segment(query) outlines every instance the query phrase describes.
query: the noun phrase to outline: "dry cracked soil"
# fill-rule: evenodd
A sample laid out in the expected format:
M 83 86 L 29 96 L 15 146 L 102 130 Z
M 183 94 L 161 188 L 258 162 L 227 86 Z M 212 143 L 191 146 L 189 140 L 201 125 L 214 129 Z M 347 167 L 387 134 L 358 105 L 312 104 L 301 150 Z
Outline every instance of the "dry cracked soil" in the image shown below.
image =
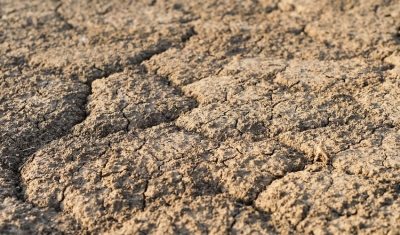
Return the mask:
M 400 234 L 400 2 L 396 0 L 228 0 L 223 1 L 147 0 L 138 1 L 68 0 L 0 0 L 0 234 L 390 234 Z

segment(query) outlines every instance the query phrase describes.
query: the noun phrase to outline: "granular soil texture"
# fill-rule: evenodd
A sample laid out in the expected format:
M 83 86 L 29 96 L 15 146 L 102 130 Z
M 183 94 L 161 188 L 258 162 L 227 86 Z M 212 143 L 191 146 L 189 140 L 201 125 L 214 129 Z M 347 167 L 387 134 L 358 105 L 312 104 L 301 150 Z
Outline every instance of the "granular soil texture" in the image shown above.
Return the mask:
M 112 1 L 46 0 L 1 0 L 0 5 L 0 234 L 400 234 L 400 2 L 396 0 L 258 0 L 193 1 L 175 0 Z

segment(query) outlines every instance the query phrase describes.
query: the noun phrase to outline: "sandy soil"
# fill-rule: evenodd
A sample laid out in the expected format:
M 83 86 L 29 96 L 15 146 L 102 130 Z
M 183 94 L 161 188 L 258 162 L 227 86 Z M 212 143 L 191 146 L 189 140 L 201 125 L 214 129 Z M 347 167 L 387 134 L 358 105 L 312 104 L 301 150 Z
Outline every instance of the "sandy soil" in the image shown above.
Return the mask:
M 393 234 L 400 234 L 400 2 L 396 0 L 243 0 L 208 1 L 158 0 L 129 1 L 31 0 L 0 0 L 0 234 Z

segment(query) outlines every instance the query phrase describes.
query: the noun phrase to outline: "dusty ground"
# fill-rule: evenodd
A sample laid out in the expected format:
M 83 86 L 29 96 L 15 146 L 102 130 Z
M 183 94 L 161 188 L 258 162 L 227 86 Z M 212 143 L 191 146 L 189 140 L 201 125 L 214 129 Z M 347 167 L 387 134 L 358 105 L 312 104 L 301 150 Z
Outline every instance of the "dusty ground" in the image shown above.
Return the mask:
M 327 234 L 400 234 L 400 2 L 396 0 L 264 0 L 188 1 L 172 0 L 114 1 L 46 0 L 0 0 L 0 234 Z

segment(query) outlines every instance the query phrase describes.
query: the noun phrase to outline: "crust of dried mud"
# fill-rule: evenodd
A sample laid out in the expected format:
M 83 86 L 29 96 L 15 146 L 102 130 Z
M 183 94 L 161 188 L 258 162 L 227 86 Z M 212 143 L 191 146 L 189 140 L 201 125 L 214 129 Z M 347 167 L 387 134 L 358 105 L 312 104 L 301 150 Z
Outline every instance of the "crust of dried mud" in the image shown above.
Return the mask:
M 26 0 L 2 0 L 0 4 L 0 234 L 400 234 L 400 2 L 395 0 L 322 0 L 244 0 L 211 1 L 157 0 L 130 1 Z

